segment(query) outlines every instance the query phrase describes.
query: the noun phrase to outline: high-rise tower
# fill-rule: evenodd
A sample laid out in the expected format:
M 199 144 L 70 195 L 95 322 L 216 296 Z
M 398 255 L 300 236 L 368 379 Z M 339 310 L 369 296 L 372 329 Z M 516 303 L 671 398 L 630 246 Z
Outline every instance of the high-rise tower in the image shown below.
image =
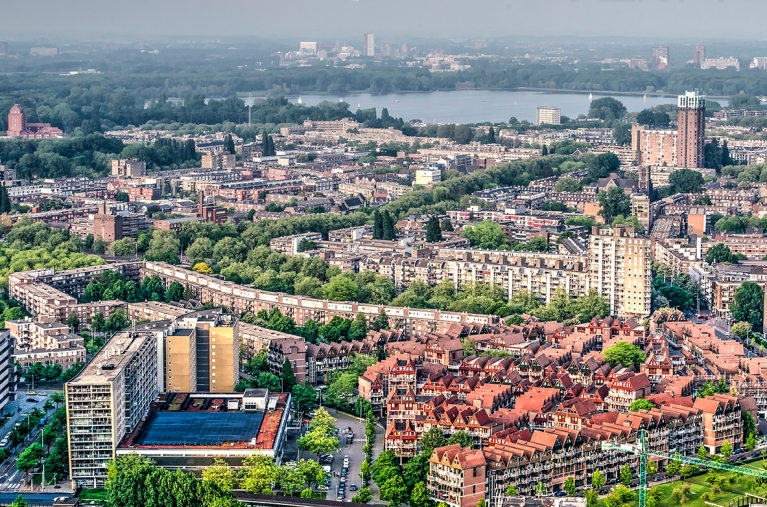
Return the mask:
M 695 91 L 678 96 L 678 122 L 677 145 L 677 156 L 676 163 L 677 167 L 694 168 L 704 168 L 705 127 L 705 107 L 706 97 Z
M 370 33 L 363 34 L 363 56 L 368 57 L 375 57 L 375 51 L 374 34 Z
M 701 45 L 697 45 L 694 54 L 692 62 L 694 66 L 695 65 L 699 67 L 702 65 L 705 60 L 705 46 Z

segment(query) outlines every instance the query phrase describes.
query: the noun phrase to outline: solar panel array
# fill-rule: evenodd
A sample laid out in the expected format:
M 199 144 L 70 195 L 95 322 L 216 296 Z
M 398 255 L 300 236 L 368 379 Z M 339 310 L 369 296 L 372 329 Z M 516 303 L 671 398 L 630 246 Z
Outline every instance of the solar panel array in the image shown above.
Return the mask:
M 149 422 L 137 444 L 142 445 L 167 445 L 216 446 L 226 442 L 246 442 L 256 437 L 262 423 L 264 414 L 260 412 L 253 413 L 231 412 L 157 412 Z

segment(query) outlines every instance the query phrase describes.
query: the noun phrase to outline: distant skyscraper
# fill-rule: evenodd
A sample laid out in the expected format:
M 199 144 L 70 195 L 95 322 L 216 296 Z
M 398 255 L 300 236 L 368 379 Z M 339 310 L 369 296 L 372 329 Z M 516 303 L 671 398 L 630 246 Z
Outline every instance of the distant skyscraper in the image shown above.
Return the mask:
M 363 56 L 370 57 L 375 56 L 375 49 L 374 34 L 370 33 L 363 34 Z
M 656 69 L 664 69 L 668 66 L 669 56 L 669 46 L 663 46 L 659 47 L 653 47 L 653 67 Z
M 695 51 L 693 58 L 692 63 L 697 66 L 701 66 L 705 60 L 705 46 L 701 45 L 697 45 Z
M 401 51 L 402 57 L 407 57 L 409 52 L 409 48 L 407 44 L 402 44 Z
M 316 54 L 318 50 L 318 46 L 317 42 L 300 42 L 299 49 L 300 53 Z
M 0 41 L 0 56 L 7 56 L 7 42 L 5 41 Z
M 392 53 L 391 49 L 391 45 L 387 43 L 388 44 L 384 44 L 382 51 L 382 55 L 388 57 L 390 57 Z
M 705 127 L 705 107 L 706 97 L 695 91 L 678 96 L 678 123 L 677 146 L 677 158 L 676 163 L 677 167 L 694 168 L 704 168 Z

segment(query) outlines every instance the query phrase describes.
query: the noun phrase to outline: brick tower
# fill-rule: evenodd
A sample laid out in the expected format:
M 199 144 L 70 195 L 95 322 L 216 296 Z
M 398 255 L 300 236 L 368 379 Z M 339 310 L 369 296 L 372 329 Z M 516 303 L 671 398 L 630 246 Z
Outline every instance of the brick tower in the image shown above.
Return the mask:
M 7 137 L 19 137 L 26 129 L 26 117 L 22 108 L 16 103 L 10 110 L 8 117 L 8 126 Z
M 706 97 L 696 92 L 687 92 L 678 97 L 678 125 L 676 166 L 686 168 L 704 168 L 705 127 L 705 105 Z

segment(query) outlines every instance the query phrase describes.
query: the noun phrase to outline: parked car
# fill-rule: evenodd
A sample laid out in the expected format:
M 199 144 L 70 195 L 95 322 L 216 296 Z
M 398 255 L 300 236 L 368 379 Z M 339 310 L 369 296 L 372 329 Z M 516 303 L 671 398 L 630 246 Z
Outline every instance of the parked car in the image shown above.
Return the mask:
M 348 469 L 346 468 L 342 468 L 341 472 L 341 476 L 344 477 L 346 477 L 348 473 Z
M 29 391 L 25 394 L 27 394 L 27 396 L 34 396 L 38 394 L 34 391 Z
M 559 491 L 555 493 L 556 498 L 557 497 L 560 497 L 567 496 L 567 492 L 565 491 Z
M 349 490 L 352 491 L 356 491 L 357 489 L 357 488 L 356 484 L 352 484 L 349 486 Z

